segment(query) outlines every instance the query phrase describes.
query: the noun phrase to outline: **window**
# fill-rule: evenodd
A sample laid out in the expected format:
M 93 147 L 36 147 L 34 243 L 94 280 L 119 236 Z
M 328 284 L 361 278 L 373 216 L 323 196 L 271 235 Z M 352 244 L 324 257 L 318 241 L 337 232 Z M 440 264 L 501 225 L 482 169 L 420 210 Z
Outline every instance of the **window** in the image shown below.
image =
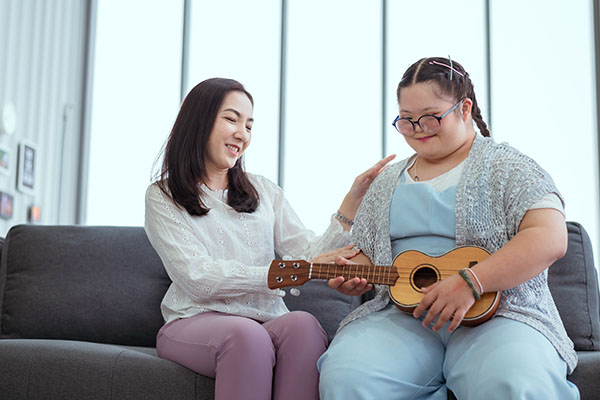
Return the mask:
M 153 163 L 169 133 L 178 111 L 180 94 L 181 49 L 183 9 L 182 3 L 169 0 L 132 0 L 124 2 L 117 0 L 103 0 L 98 2 L 91 126 L 90 152 L 87 203 L 87 225 L 143 225 L 145 191 L 150 182 Z M 143 9 L 143 19 L 139 14 Z
M 244 155 L 246 171 L 262 175 L 276 182 L 278 177 L 279 115 L 281 8 L 281 0 L 272 0 L 257 2 L 250 2 L 246 0 L 223 0 L 221 1 L 191 1 L 190 59 L 188 69 L 187 91 L 203 80 L 214 77 L 230 78 L 240 81 L 252 95 L 254 100 L 254 120 L 251 143 Z
M 288 13 L 287 70 L 286 91 L 284 188 L 288 199 L 305 225 L 320 235 L 328 225 L 330 216 L 337 210 L 355 177 L 380 159 L 381 153 L 381 3 L 369 1 L 330 1 L 311 0 L 290 3 Z
M 532 157 L 550 173 L 566 201 L 566 219 L 582 223 L 588 232 L 593 245 L 598 251 L 598 180 L 593 36 L 593 23 L 592 2 L 552 2 L 552 8 L 543 0 L 524 2 L 508 0 L 500 2 L 492 2 L 492 46 L 493 133 L 497 141 L 505 141 Z

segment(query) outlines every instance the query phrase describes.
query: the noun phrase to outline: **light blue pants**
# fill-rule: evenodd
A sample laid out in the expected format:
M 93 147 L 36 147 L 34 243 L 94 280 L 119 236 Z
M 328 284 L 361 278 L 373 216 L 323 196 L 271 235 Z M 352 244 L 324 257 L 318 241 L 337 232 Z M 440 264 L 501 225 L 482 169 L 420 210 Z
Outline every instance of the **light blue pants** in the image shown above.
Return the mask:
M 446 326 L 437 333 L 422 326 L 420 320 L 398 310 L 392 305 L 383 310 L 354 321 L 342 329 L 332 342 L 327 352 L 320 357 L 318 364 L 320 375 L 320 400 L 393 399 L 447 399 L 447 389 L 451 390 L 459 400 L 478 399 L 558 399 L 562 400 L 579 399 L 578 388 L 566 379 L 566 364 L 546 338 L 541 333 L 525 324 L 502 317 L 496 317 L 475 328 L 459 327 L 454 333 L 449 333 Z

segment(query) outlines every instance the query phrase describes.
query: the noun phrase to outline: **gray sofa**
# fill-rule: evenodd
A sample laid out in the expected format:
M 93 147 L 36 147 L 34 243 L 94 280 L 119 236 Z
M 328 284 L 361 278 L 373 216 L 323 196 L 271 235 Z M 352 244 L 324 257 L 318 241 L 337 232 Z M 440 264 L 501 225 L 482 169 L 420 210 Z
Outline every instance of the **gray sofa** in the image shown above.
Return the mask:
M 9 231 L 2 247 L 0 270 L 0 399 L 212 399 L 214 395 L 214 380 L 157 357 L 155 350 L 155 336 L 162 323 L 159 304 L 170 283 L 159 258 L 150 245 L 142 228 L 121 227 L 37 226 L 17 225 Z M 567 255 L 550 268 L 550 285 L 569 334 L 574 341 L 580 357 L 579 366 L 569 378 L 579 386 L 583 399 L 600 398 L 600 311 L 598 303 L 598 286 L 589 239 L 581 226 L 575 223 L 569 223 L 569 250 Z M 344 296 L 327 288 L 324 282 L 312 281 L 300 288 L 301 294 L 297 297 L 286 295 L 285 300 L 290 310 L 303 309 L 317 316 L 331 339 L 340 320 L 360 302 L 360 298 Z

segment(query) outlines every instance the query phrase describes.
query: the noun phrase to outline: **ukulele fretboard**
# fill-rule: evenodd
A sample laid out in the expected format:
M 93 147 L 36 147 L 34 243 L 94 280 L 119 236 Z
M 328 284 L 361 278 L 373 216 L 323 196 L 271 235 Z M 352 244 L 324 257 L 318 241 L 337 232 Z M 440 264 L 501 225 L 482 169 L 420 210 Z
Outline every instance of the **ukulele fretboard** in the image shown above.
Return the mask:
M 322 263 L 312 263 L 309 279 L 331 279 L 342 276 L 347 280 L 357 277 L 366 279 L 370 283 L 375 284 L 394 285 L 399 276 L 395 266 L 385 266 L 363 265 L 352 264 L 348 265 L 342 265 Z

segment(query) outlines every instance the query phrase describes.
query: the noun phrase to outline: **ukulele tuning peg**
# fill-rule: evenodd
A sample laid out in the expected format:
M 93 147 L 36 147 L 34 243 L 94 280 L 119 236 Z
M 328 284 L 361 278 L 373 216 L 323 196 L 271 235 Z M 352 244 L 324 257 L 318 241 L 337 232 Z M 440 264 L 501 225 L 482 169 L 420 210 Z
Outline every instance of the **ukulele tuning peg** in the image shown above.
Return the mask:
M 294 296 L 299 296 L 300 294 L 300 290 L 298 288 L 294 287 L 290 289 L 290 294 Z

